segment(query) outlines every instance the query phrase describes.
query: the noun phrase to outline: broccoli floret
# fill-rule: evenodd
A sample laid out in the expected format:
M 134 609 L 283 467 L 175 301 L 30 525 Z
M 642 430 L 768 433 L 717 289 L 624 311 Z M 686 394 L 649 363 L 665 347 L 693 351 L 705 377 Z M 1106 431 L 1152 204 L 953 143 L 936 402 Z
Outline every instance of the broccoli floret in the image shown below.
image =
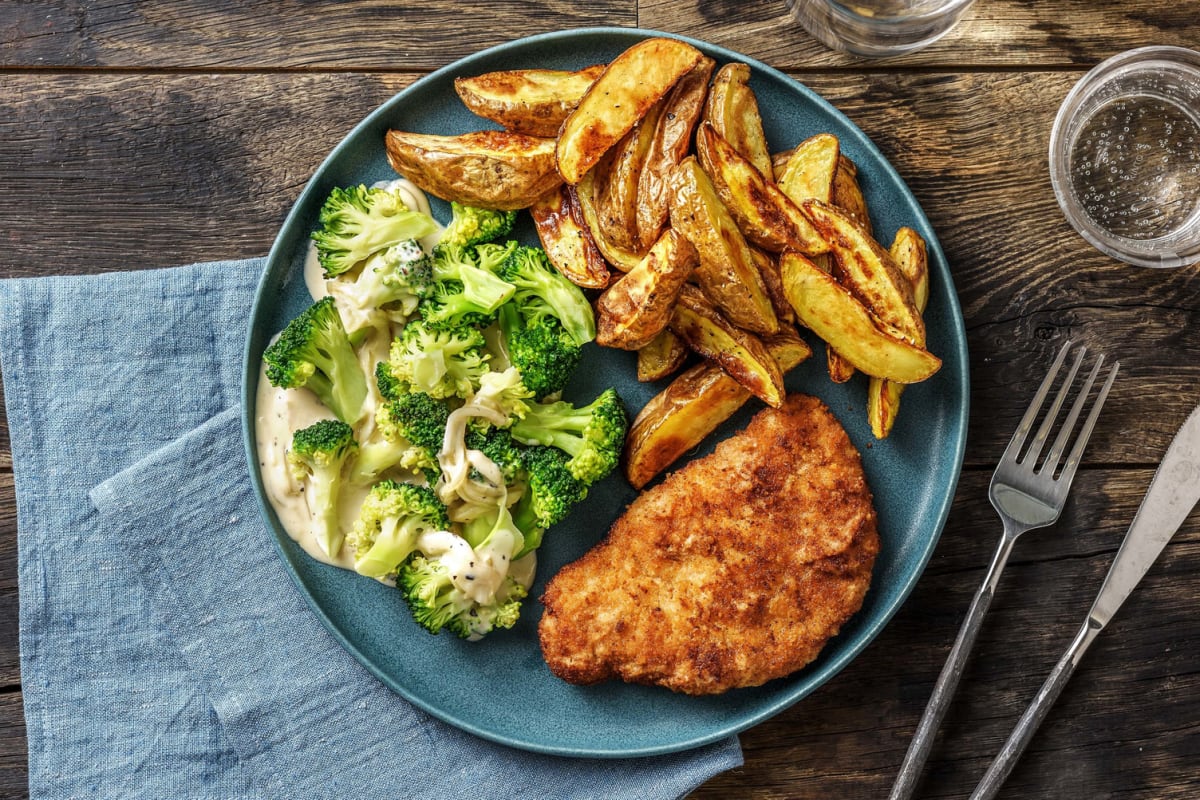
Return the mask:
M 434 634 L 445 627 L 463 638 L 478 638 L 497 628 L 509 628 L 518 620 L 521 600 L 526 596 L 526 589 L 507 573 L 516 553 L 524 549 L 524 538 L 506 508 L 501 507 L 464 524 L 462 537 L 453 537 L 429 548 L 430 552 L 413 555 L 400 570 L 397 581 L 417 622 Z
M 441 447 L 449 412 L 445 404 L 422 392 L 405 392 L 379 406 L 376 412 L 376 427 L 382 439 L 363 443 L 355 463 L 353 478 L 356 483 L 366 483 L 387 470 L 397 466 L 417 473 L 438 468 L 438 452 Z
M 606 476 L 616 465 L 621 452 L 627 427 L 627 419 L 621 400 L 613 388 L 604 390 L 590 405 L 576 407 L 567 400 L 531 405 L 524 418 L 514 422 L 511 428 L 512 437 L 522 444 L 552 446 L 562 450 L 570 457 L 566 465 L 573 476 L 588 485 Z
M 404 317 L 411 315 L 415 310 L 419 301 L 426 296 L 433 281 L 432 260 L 416 240 L 406 240 L 368 258 L 353 283 L 340 293 L 362 309 L 386 309 Z
M 475 392 L 483 375 L 488 372 L 490 355 L 485 352 L 485 338 L 480 330 L 469 327 L 449 329 L 435 329 L 418 320 L 409 323 L 391 345 L 389 356 L 389 365 L 392 375 L 415 391 L 424 392 L 438 399 L 453 397 L 466 398 Z
M 490 426 L 484 427 L 468 426 L 465 435 L 465 444 L 468 449 L 479 451 L 499 467 L 506 483 L 511 484 L 519 478 L 524 468 L 524 448 L 513 440 L 508 430 Z
M 463 284 L 457 281 L 448 280 L 436 282 L 418 307 L 421 318 L 428 326 L 436 328 L 452 328 L 465 326 L 482 327 L 491 323 L 495 315 L 487 306 L 477 303 L 465 294 Z
M 514 294 L 516 288 L 480 265 L 478 252 L 476 248 L 453 244 L 441 243 L 434 248 L 432 265 L 434 281 L 455 283 L 462 289 L 445 292 L 461 294 L 463 301 L 471 303 L 480 314 L 491 315 Z
M 525 535 L 524 549 L 515 556 L 519 558 L 539 546 L 545 529 L 563 520 L 575 505 L 582 501 L 588 495 L 588 485 L 573 475 L 567 465 L 568 457 L 564 452 L 553 447 L 535 446 L 523 450 L 523 466 L 527 481 L 526 490 L 513 509 L 514 522 Z
M 524 385 L 540 400 L 563 389 L 582 359 L 582 349 L 554 317 L 546 317 L 528 326 L 514 302 L 503 305 L 498 314 L 498 320 L 509 362 L 520 372 Z
M 510 420 L 524 417 L 534 394 L 523 382 L 521 372 L 515 367 L 510 367 L 502 372 L 491 371 L 482 376 L 474 398 L 475 402 L 496 410 Z
M 342 485 L 342 469 L 347 460 L 358 448 L 351 426 L 339 420 L 323 420 L 294 433 L 291 445 L 286 454 L 286 461 L 294 479 L 306 486 L 308 504 L 314 515 L 314 531 L 318 543 L 329 556 L 336 556 L 341 548 L 344 537 L 339 524 L 339 497 Z
M 492 241 L 508 235 L 511 231 L 515 223 L 517 212 L 496 210 L 468 206 L 455 202 L 451 202 L 452 220 L 443 233 L 441 242 L 469 246 Z
M 548 317 L 554 317 L 579 345 L 592 341 L 596 335 L 594 312 L 582 290 L 559 273 L 541 248 L 523 246 L 514 248 L 497 273 L 500 278 L 516 287 L 514 297 L 526 322 L 533 326 Z
M 320 229 L 311 234 L 326 278 L 332 278 L 349 270 L 372 254 L 407 240 L 418 239 L 436 232 L 438 226 L 429 216 L 407 209 L 399 192 L 359 185 L 354 187 L 332 189 L 319 214 Z
M 332 297 L 327 297 L 315 303 L 288 324 L 275 343 L 265 350 L 266 376 L 273 386 L 288 388 L 305 387 L 313 391 L 342 421 L 353 424 L 361 418 L 368 387 L 366 379 Z
M 407 393 L 407 386 L 392 374 L 390 364 L 386 361 L 380 361 L 376 363 L 375 375 L 376 383 L 380 396 L 386 401 L 395 400 Z
M 417 546 L 419 536 L 426 531 L 444 531 L 449 529 L 450 523 L 446 509 L 431 488 L 387 480 L 378 483 L 372 487 L 364 501 L 348 541 L 355 551 L 355 571 L 368 577 L 381 578 L 396 572 Z

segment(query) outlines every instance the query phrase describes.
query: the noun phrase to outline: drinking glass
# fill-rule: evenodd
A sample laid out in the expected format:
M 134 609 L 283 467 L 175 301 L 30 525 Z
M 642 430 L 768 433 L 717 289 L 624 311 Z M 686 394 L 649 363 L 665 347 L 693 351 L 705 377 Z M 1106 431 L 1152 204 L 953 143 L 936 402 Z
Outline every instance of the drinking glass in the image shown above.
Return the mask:
M 972 0 L 825 0 L 787 0 L 794 17 L 810 34 L 830 48 L 866 57 L 887 57 L 913 51 L 933 43 L 949 32 L 971 5 Z
M 1128 263 L 1150 267 L 1179 267 L 1200 261 L 1200 53 L 1181 47 L 1155 46 L 1126 51 L 1100 63 L 1076 84 L 1059 108 L 1051 133 L 1049 159 L 1052 184 L 1059 203 L 1068 221 L 1083 237 L 1102 252 Z

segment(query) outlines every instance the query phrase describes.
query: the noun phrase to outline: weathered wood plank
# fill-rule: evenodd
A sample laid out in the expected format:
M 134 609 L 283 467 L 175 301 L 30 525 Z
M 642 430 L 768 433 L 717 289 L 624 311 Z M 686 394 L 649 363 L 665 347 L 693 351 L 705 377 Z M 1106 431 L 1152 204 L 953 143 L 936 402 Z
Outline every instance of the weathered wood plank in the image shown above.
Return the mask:
M 7 800 L 15 800 L 28 797 L 26 733 L 23 716 L 22 703 L 22 696 L 20 692 L 0 693 L 0 798 Z
M 827 50 L 795 24 L 784 1 L 616 0 L 585 4 L 558 2 L 428 2 L 417 5 L 387 5 L 367 0 L 323 5 L 186 1 L 167 4 L 132 4 L 113 0 L 43 4 L 8 0 L 0 3 L 0 66 L 66 67 L 289 68 L 415 70 L 432 69 L 480 49 L 530 34 L 594 25 L 638 26 L 699 37 L 788 69 L 853 65 L 860 62 Z M 897 65 L 1089 65 L 1123 49 L 1150 44 L 1198 45 L 1200 38 L 1189 5 L 1158 0 L 1097 5 L 1086 0 L 1046 3 L 993 0 L 976 5 L 957 29 L 932 48 L 888 62 Z
M 40 3 L 0 0 L 0 66 L 25 67 L 251 68 L 421 70 L 434 69 L 475 51 L 520 37 L 557 30 L 600 25 L 634 26 L 638 20 L 635 0 L 601 0 L 584 4 L 551 0 L 476 0 L 461 2 L 383 3 L 371 0 L 319 4 L 190 0 L 165 3 L 130 3 L 121 1 Z
M 1005 66 L 1038 67 L 1070 65 L 1092 65 L 1122 50 L 1147 45 L 1172 44 L 1194 48 L 1200 41 L 1192 10 L 1167 0 L 1102 4 L 1079 0 L 1050 3 L 1033 3 L 1020 0 L 990 0 L 975 4 L 960 23 L 946 38 L 917 53 L 885 60 L 886 66 Z M 640 0 L 640 26 L 689 35 L 728 47 L 782 69 L 808 69 L 835 66 L 865 67 L 862 60 L 827 50 L 794 21 L 785 2 L 766 0 L 708 2 L 704 0 Z
M 1057 208 L 1046 172 L 1046 150 L 1053 113 L 1074 79 L 1067 73 L 805 74 L 804 81 L 842 109 L 873 138 L 912 188 L 932 220 L 950 261 L 968 329 L 973 372 L 970 464 L 994 464 L 1060 340 L 1079 339 L 1123 362 L 1123 371 L 1087 457 L 1089 463 L 1155 463 L 1185 412 L 1200 399 L 1200 329 L 1195 302 L 1200 276 L 1195 269 L 1159 271 L 1128 268 L 1094 251 L 1070 229 Z M 301 186 L 353 123 L 412 80 L 409 75 L 70 75 L 14 75 L 0 87 L 0 103 L 9 111 L 0 124 L 0 192 L 13 201 L 0 207 L 0 229 L 7 231 L 8 247 L 0 256 L 0 276 L 145 268 L 193 261 L 264 254 Z

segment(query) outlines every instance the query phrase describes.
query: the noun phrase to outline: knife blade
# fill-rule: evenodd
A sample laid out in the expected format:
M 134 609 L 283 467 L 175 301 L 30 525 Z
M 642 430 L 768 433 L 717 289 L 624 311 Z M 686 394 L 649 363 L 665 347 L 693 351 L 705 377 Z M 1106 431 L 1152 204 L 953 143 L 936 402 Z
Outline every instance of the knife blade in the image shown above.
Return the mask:
M 1089 614 L 1092 625 L 1103 628 L 1128 597 L 1200 500 L 1200 406 L 1194 409 L 1176 434 L 1154 476 Z

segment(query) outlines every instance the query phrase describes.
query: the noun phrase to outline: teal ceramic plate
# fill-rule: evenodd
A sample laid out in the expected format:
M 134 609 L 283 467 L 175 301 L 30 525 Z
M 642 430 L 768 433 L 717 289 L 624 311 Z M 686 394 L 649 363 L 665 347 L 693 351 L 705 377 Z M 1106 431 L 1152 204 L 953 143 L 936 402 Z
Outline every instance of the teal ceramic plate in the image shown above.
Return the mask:
M 578 756 L 619 757 L 650 755 L 696 747 L 759 723 L 803 698 L 846 666 L 888 622 L 917 581 L 939 537 L 956 487 L 965 443 L 968 396 L 968 367 L 963 323 L 947 263 L 926 217 L 905 184 L 867 137 L 839 112 L 806 87 L 771 68 L 722 48 L 691 42 L 718 60 L 749 62 L 770 145 L 780 151 L 819 131 L 833 131 L 856 164 L 877 233 L 887 242 L 901 224 L 916 228 L 928 242 L 933 287 L 927 313 L 930 348 L 945 361 L 935 378 L 907 390 L 895 430 L 887 441 L 875 443 L 865 422 L 865 381 L 859 376 L 844 385 L 833 385 L 825 373 L 823 351 L 815 341 L 816 355 L 788 376 L 788 389 L 814 394 L 826 401 L 860 449 L 879 513 L 882 549 L 864 607 L 811 665 L 791 677 L 709 698 L 684 697 L 661 689 L 612 683 L 582 689 L 554 678 L 541 658 L 535 629 L 543 611 L 536 599 L 550 576 L 598 541 L 636 493 L 617 475 L 596 486 L 584 504 L 547 536 L 541 549 L 538 579 L 517 626 L 476 643 L 427 634 L 412 622 L 398 591 L 309 559 L 282 530 L 263 494 L 254 449 L 255 384 L 264 344 L 309 302 L 301 276 L 304 253 L 321 204 L 331 188 L 394 177 L 384 157 L 383 138 L 388 127 L 430 133 L 459 133 L 490 126 L 463 109 L 452 88 L 453 77 L 515 67 L 575 68 L 606 61 L 653 32 L 625 29 L 587 29 L 537 36 L 492 48 L 439 70 L 408 87 L 361 122 L 331 154 L 304 189 L 271 251 L 253 311 L 246 352 L 243 426 L 250 469 L 270 531 L 297 585 L 334 636 L 385 684 L 435 717 L 485 738 L 532 751 Z M 616 385 L 633 414 L 662 386 L 637 384 L 631 354 L 591 347 L 567 397 L 592 398 L 603 386 Z M 717 433 L 721 437 L 745 425 L 756 406 L 747 408 Z M 447 219 L 447 206 L 435 202 L 434 214 Z M 527 222 L 521 236 L 536 241 Z

